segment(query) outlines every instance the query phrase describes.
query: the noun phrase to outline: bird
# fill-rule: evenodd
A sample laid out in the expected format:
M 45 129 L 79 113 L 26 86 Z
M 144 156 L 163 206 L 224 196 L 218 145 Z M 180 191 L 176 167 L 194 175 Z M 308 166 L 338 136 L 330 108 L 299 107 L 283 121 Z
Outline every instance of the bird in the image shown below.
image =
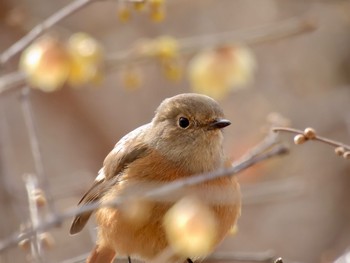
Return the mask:
M 95 202 L 107 202 L 124 195 L 132 196 L 137 194 L 137 190 L 144 184 L 166 183 L 181 179 L 187 178 L 193 175 L 217 170 L 232 165 L 223 151 L 223 129 L 232 123 L 224 117 L 223 110 L 215 100 L 205 95 L 193 93 L 184 93 L 163 100 L 155 112 L 154 116 L 150 122 L 135 129 L 120 139 L 104 160 L 103 165 L 90 189 L 83 196 L 77 206 L 82 206 Z M 86 224 L 93 212 L 95 212 L 98 229 L 97 242 L 86 262 L 91 263 L 111 263 L 117 255 L 132 258 L 137 258 L 147 262 L 151 260 L 169 246 L 162 223 L 162 219 L 168 210 L 175 201 L 165 202 L 159 202 L 155 200 L 147 213 L 147 218 L 141 224 L 125 219 L 120 207 L 102 207 L 91 212 L 84 212 L 75 216 L 70 229 L 70 235 L 80 232 Z M 211 189 L 219 189 L 226 200 L 224 204 L 209 204 L 218 221 L 217 237 L 215 241 L 215 246 L 219 244 L 237 222 L 241 212 L 240 186 L 235 177 L 223 177 L 191 187 L 190 191 L 210 194 Z M 175 262 L 192 262 L 197 259 L 191 255 L 187 257 L 177 256 Z

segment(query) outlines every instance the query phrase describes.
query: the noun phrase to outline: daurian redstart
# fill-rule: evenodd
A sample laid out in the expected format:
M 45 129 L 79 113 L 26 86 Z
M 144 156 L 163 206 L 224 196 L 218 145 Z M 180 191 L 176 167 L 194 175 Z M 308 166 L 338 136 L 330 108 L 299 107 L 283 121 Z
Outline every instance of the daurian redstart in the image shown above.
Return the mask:
M 99 173 L 92 186 L 80 200 L 79 206 L 93 202 L 106 202 L 128 193 L 127 189 L 140 189 L 145 185 L 165 183 L 197 174 L 212 171 L 230 165 L 223 152 L 223 139 L 222 128 L 230 125 L 230 121 L 224 119 L 223 111 L 216 101 L 207 96 L 196 94 L 181 94 L 164 100 L 157 109 L 154 117 L 151 122 L 136 129 L 124 136 L 107 156 Z M 167 202 L 153 201 L 149 209 L 147 218 L 137 223 L 126 218 L 120 208 L 103 207 L 97 210 L 98 238 L 97 243 L 86 262 L 93 263 L 111 263 L 116 255 L 141 259 L 147 262 L 160 253 L 169 246 L 163 224 L 164 215 L 176 200 Z M 211 195 L 211 189 L 219 189 L 223 203 L 211 203 L 207 205 L 214 213 L 218 224 L 215 245 L 222 241 L 229 231 L 235 225 L 240 213 L 240 195 L 239 186 L 235 178 L 225 177 L 197 185 L 190 189 L 193 194 L 200 193 L 202 199 L 207 199 L 205 195 Z M 74 234 L 80 232 L 93 212 L 76 215 L 69 233 Z M 173 262 L 191 262 L 196 259 L 194 255 L 181 255 Z

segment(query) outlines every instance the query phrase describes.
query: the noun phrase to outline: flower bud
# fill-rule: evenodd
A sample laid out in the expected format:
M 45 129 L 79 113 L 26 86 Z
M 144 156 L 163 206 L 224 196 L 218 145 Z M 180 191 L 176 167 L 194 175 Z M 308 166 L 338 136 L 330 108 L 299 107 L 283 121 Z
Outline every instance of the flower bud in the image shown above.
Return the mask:
M 50 233 L 46 232 L 39 234 L 39 240 L 43 248 L 48 250 L 53 248 L 55 244 L 55 241 L 53 237 Z
M 307 140 L 305 136 L 303 134 L 299 134 L 295 136 L 294 139 L 294 143 L 298 145 L 302 144 Z
M 315 139 L 316 137 L 316 131 L 312 128 L 306 128 L 304 131 L 304 136 L 308 139 Z
M 340 147 L 342 146 L 335 148 L 335 151 L 336 155 L 340 156 L 344 156 L 342 155 L 346 152 L 345 151 L 344 147 Z
M 350 151 L 346 151 L 345 153 L 344 151 L 343 158 L 346 159 L 350 159 Z

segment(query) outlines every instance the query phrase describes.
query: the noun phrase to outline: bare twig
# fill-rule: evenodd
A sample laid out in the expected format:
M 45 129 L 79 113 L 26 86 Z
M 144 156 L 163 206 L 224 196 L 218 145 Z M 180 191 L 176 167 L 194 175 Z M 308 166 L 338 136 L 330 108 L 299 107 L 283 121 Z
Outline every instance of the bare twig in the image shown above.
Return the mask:
M 306 128 L 304 131 L 292 128 L 280 127 L 274 127 L 272 130 L 275 132 L 286 132 L 294 134 L 297 136 L 293 138 L 296 144 L 300 144 L 308 140 L 313 140 L 318 141 L 331 146 L 335 148 L 335 153 L 340 156 L 342 156 L 346 159 L 350 159 L 350 146 L 340 142 L 329 139 L 329 138 L 318 136 L 313 128 Z
M 214 48 L 234 43 L 245 43 L 248 45 L 255 45 L 296 35 L 312 31 L 316 29 L 316 25 L 304 18 L 294 18 L 292 19 L 248 29 L 231 31 L 208 35 L 201 36 L 197 36 L 189 38 L 178 39 L 179 47 L 179 51 L 183 54 L 192 54 L 204 48 Z M 130 49 L 110 54 L 106 57 L 106 68 L 109 70 L 116 67 L 119 67 L 125 63 L 146 62 L 150 57 L 131 48 Z
M 33 41 L 49 29 L 57 24 L 64 19 L 70 16 L 93 2 L 100 0 L 75 0 L 70 3 L 62 8 L 34 27 L 32 30 L 2 53 L 0 56 L 0 65 L 4 65 L 6 63 L 17 54 L 23 50 Z M 145 0 L 125 0 L 123 1 L 138 2 L 142 2 Z
M 159 197 L 182 188 L 189 186 L 191 186 L 208 181 L 227 176 L 234 176 L 239 172 L 259 162 L 278 156 L 286 154 L 289 150 L 283 145 L 277 145 L 267 152 L 266 152 L 247 160 L 245 160 L 231 167 L 214 171 L 209 173 L 205 173 L 189 177 L 189 178 L 177 180 L 152 190 L 141 193 L 141 197 L 151 198 L 154 197 Z M 30 237 L 39 231 L 44 231 L 61 224 L 66 219 L 85 212 L 95 210 L 102 207 L 111 206 L 120 206 L 127 198 L 119 197 L 109 202 L 88 204 L 81 207 L 71 209 L 46 219 L 42 224 L 35 228 L 21 234 L 16 233 L 0 242 L 0 252 L 1 252 L 12 246 L 13 246 L 22 240 Z
M 33 229 L 38 227 L 40 224 L 40 217 L 38 207 L 34 196 L 36 188 L 37 188 L 37 179 L 34 175 L 30 174 L 26 174 L 24 177 L 27 193 L 29 205 L 29 209 L 31 222 L 31 226 Z M 31 238 L 30 243 L 31 241 L 31 255 L 35 261 L 36 262 L 44 262 L 42 255 L 42 250 L 38 235 L 40 233 L 36 232 Z
M 49 186 L 47 178 L 45 174 L 43 163 L 42 156 L 40 149 L 38 138 L 34 120 L 33 113 L 29 97 L 30 87 L 25 87 L 22 91 L 21 101 L 22 109 L 26 126 L 28 132 L 30 144 L 36 172 L 36 174 L 43 189 L 47 198 L 49 211 L 54 214 L 55 210 L 53 198 L 49 190 Z
M 0 65 L 3 65 L 9 61 L 13 57 L 27 47 L 30 43 L 49 29 L 64 19 L 75 13 L 77 11 L 91 3 L 97 0 L 75 0 L 70 3 L 58 11 L 36 26 L 26 35 L 11 46 L 0 55 Z
M 15 87 L 21 87 L 18 85 L 25 83 L 25 74 L 21 72 L 17 71 L 18 72 L 13 72 L 6 75 L 1 76 L 0 79 L 0 94 L 2 94 L 13 89 Z
M 257 145 L 253 148 L 251 149 L 245 154 L 235 162 L 233 164 L 241 162 L 244 160 L 250 159 L 257 156 L 262 153 L 266 151 L 278 143 L 278 137 L 276 133 L 270 132 L 269 132 L 267 136 Z

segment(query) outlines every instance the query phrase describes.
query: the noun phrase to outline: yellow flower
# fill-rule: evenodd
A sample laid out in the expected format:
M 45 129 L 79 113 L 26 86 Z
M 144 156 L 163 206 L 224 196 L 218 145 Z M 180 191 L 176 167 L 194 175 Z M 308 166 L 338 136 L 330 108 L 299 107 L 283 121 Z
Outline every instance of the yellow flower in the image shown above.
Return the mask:
M 195 92 L 203 93 L 218 99 L 225 97 L 232 89 L 243 87 L 252 81 L 256 65 L 255 59 L 251 51 L 247 47 L 241 46 L 231 46 L 227 47 L 223 47 L 218 49 L 205 51 L 196 55 L 189 63 L 189 77 L 192 88 Z
M 217 236 L 217 220 L 215 215 L 211 209 L 195 197 L 185 197 L 179 201 L 168 210 L 164 218 L 164 225 L 167 238 L 171 247 L 177 254 L 192 258 L 203 257 L 211 253 L 214 247 Z
M 38 39 L 28 47 L 24 51 L 21 56 L 19 66 L 21 71 L 23 71 L 26 75 L 29 83 L 35 87 L 43 91 L 48 92 L 54 91 L 62 87 L 68 76 L 70 69 L 70 57 L 64 44 L 62 44 L 58 39 L 47 36 Z

